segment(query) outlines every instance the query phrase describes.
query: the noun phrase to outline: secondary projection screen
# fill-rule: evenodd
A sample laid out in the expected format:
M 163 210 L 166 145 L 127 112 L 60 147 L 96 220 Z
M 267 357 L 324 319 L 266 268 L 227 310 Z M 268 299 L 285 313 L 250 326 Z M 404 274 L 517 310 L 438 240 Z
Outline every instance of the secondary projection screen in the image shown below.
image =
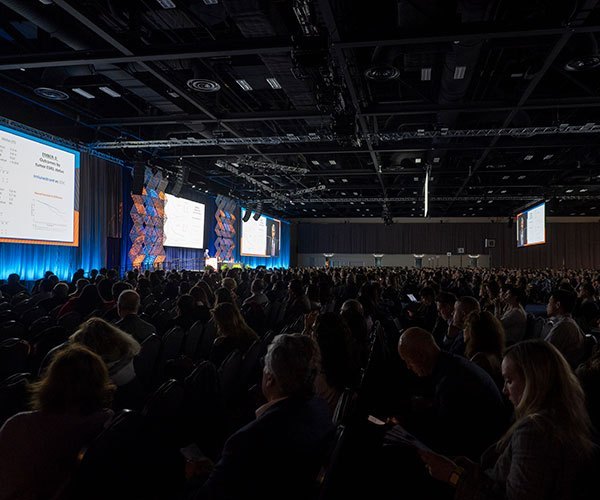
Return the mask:
M 4 127 L 0 125 L 0 242 L 74 246 L 79 246 L 79 214 L 78 192 L 80 152 Z
M 518 248 L 546 243 L 545 226 L 545 203 L 542 203 L 518 214 L 516 219 L 517 243 Z
M 205 205 L 201 203 L 196 202 L 166 194 L 165 197 L 165 220 L 163 229 L 164 233 L 163 245 L 171 247 L 180 247 L 202 249 L 204 244 Z
M 279 256 L 280 248 L 280 236 L 281 232 L 280 221 L 263 216 L 256 220 L 252 217 L 245 223 L 241 218 L 240 254 L 244 256 L 273 257 Z M 243 219 L 246 209 L 242 208 L 240 213 Z

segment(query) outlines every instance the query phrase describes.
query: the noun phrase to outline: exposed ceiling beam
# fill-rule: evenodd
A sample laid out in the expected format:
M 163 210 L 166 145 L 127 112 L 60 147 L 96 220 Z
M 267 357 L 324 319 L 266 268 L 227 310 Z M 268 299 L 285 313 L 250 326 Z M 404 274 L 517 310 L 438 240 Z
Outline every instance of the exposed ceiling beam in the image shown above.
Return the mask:
M 151 62 L 172 60 L 252 55 L 264 55 L 290 52 L 293 46 L 288 37 L 271 37 L 229 41 L 202 41 L 202 50 L 198 50 L 198 44 L 189 44 L 166 47 L 142 53 L 125 55 L 105 50 L 60 52 L 4 57 L 0 58 L 0 71 L 27 69 L 94 64 L 119 64 L 141 62 Z M 469 29 L 458 32 L 440 34 L 439 32 L 423 35 L 374 40 L 356 40 L 338 41 L 333 43 L 334 48 L 344 49 L 383 46 L 399 46 L 446 43 L 457 41 L 472 41 L 500 39 L 541 37 L 571 33 L 593 33 L 600 32 L 600 26 L 587 26 L 529 29 L 525 27 L 521 29 L 508 28 L 504 30 L 498 30 L 497 25 L 491 26 L 486 30 L 479 25 L 474 29 Z M 60 0 L 57 4 L 65 3 Z
M 583 5 L 578 5 L 576 11 L 575 20 L 567 26 L 569 29 L 565 31 L 555 43 L 540 69 L 524 90 L 515 108 L 511 111 L 502 124 L 501 128 L 508 127 L 520 109 L 525 104 L 556 60 L 573 35 L 576 27 L 582 25 L 593 9 L 599 0 L 586 0 Z M 463 184 L 456 194 L 457 199 L 462 193 L 474 175 L 485 161 L 487 157 L 491 152 L 495 144 L 500 140 L 500 136 L 496 136 L 491 141 L 489 147 L 484 150 L 472 169 L 470 174 L 465 180 Z M 446 214 L 452 206 L 452 202 L 447 209 Z
M 267 39 L 257 38 L 240 41 L 224 42 L 202 42 L 202 50 L 198 50 L 198 44 L 191 44 L 154 50 L 142 53 L 128 53 L 103 50 L 83 51 L 73 51 L 3 57 L 0 58 L 0 71 L 86 65 L 120 64 L 146 62 L 154 62 L 174 60 L 251 55 L 262 55 L 289 52 L 292 48 L 289 38 L 271 38 Z M 65 3 L 60 1 L 54 3 Z
M 421 32 L 417 35 L 413 34 L 393 38 L 376 40 L 352 40 L 340 41 L 334 44 L 342 49 L 365 48 L 380 46 L 396 46 L 450 43 L 457 41 L 476 41 L 508 38 L 523 38 L 556 36 L 568 33 L 593 33 L 600 32 L 600 26 L 574 26 L 570 25 L 559 27 L 546 28 L 525 26 L 516 29 L 509 27 L 499 31 L 497 23 L 487 25 L 487 30 L 480 23 L 470 29 L 466 27 L 459 31 L 447 33 L 441 33 L 437 31 L 426 34 Z

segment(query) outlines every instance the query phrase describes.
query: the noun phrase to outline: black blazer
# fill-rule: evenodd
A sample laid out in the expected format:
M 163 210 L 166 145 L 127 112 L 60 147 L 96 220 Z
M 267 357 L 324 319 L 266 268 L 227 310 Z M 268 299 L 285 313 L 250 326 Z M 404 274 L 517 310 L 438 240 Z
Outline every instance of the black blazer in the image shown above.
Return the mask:
M 197 493 L 196 499 L 245 499 L 278 500 L 285 499 L 304 500 L 314 495 L 317 476 L 333 438 L 334 430 L 326 403 L 314 397 L 310 399 L 290 398 L 277 402 L 258 418 L 233 434 L 225 444 L 221 458 L 201 490 Z
M 156 334 L 156 328 L 151 324 L 143 320 L 133 313 L 120 320 L 115 324 L 117 327 L 133 336 L 141 344 L 146 338 L 152 334 Z

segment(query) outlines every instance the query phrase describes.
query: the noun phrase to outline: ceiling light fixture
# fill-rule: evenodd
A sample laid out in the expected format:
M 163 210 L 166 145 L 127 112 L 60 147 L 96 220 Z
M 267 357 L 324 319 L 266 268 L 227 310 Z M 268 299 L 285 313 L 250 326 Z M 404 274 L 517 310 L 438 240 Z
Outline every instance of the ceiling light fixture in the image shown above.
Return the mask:
M 421 80 L 424 81 L 431 81 L 432 69 L 431 67 L 423 67 L 425 68 L 421 68 Z
M 466 66 L 456 66 L 455 68 L 454 75 L 454 79 L 456 80 L 463 79 L 465 76 L 466 70 Z
M 554 155 L 552 154 L 548 154 L 544 156 L 543 159 L 543 160 L 547 160 L 551 159 Z
M 158 4 L 165 9 L 172 9 L 176 8 L 176 6 L 172 0 L 157 0 Z
M 271 86 L 272 89 L 280 89 L 282 88 L 280 84 L 276 78 L 266 78 L 267 83 Z
M 335 160 L 329 160 L 329 164 L 331 165 L 335 165 L 337 164 Z
M 429 207 L 429 187 L 430 169 L 428 168 L 426 172 L 424 186 L 424 217 L 428 217 Z
M 95 96 L 88 92 L 80 88 L 73 88 L 72 91 L 88 99 L 93 99 L 96 97 Z
M 245 91 L 249 91 L 253 90 L 249 83 L 244 79 L 235 79 L 236 83 Z
M 121 94 L 111 89 L 110 87 L 102 86 L 103 87 L 99 87 L 99 90 L 112 97 L 121 97 Z
M 532 159 L 533 157 L 533 155 L 529 154 L 531 155 L 526 155 L 524 158 L 524 160 L 528 161 Z
M 314 165 L 318 165 L 320 164 L 318 160 L 311 160 L 311 163 Z

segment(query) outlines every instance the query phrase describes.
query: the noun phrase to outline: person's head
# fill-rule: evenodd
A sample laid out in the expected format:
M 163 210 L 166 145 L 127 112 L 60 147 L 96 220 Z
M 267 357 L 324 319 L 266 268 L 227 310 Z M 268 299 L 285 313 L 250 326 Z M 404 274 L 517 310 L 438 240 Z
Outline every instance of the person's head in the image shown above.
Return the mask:
M 502 324 L 494 315 L 489 312 L 485 311 L 480 312 L 474 311 L 467 316 L 463 332 L 465 343 L 465 354 L 468 359 L 479 352 L 496 355 L 500 359 L 505 346 L 505 333 Z
M 140 345 L 133 337 L 111 324 L 100 318 L 91 318 L 83 323 L 75 333 L 70 337 L 70 341 L 75 344 L 80 344 L 85 346 L 100 356 L 106 364 L 115 362 L 125 358 L 132 358 L 138 354 L 140 350 Z
M 87 415 L 110 405 L 115 387 L 110 382 L 106 365 L 98 355 L 83 346 L 73 345 L 59 352 L 54 358 L 44 373 L 40 381 L 32 385 L 32 408 L 43 412 L 59 414 L 78 414 Z
M 292 279 L 289 283 L 288 287 L 289 295 L 292 297 L 300 297 L 304 295 L 302 283 L 299 279 Z
M 521 292 L 520 289 L 513 285 L 506 284 L 502 288 L 502 293 L 501 297 L 503 302 L 512 307 L 517 307 L 520 303 Z
M 546 311 L 548 316 L 550 317 L 558 315 L 562 315 L 571 314 L 576 304 L 577 298 L 573 292 L 559 288 L 552 291 L 548 302 Z
M 10 285 L 14 285 L 19 284 L 20 280 L 20 278 L 19 274 L 15 273 L 10 273 L 7 279 L 7 283 Z
M 52 281 L 50 279 L 46 278 L 40 282 L 39 291 L 43 293 L 47 293 L 52 291 L 53 287 Z
M 227 336 L 245 338 L 257 338 L 256 334 L 247 324 L 236 305 L 226 302 L 218 304 L 211 312 L 217 327 L 217 331 L 220 336 Z
M 208 300 L 205 292 L 203 288 L 197 285 L 196 285 L 191 288 L 189 293 L 193 296 L 196 303 L 196 304 L 200 304 L 206 306 L 208 306 Z
M 318 316 L 315 323 L 314 336 L 318 343 L 321 355 L 321 363 L 322 371 L 329 386 L 333 387 L 341 391 L 351 382 L 350 363 L 350 355 L 349 343 L 351 334 L 347 327 L 346 323 L 335 313 L 325 313 Z
M 354 313 L 358 315 L 364 316 L 364 310 L 362 304 L 358 300 L 354 299 L 349 299 L 344 302 L 341 307 L 341 314 L 343 315 L 349 313 Z
M 117 301 L 121 293 L 126 290 L 130 290 L 132 289 L 131 285 L 127 282 L 122 281 L 118 281 L 113 284 L 111 288 L 111 292 L 112 300 Z
M 113 283 L 109 279 L 103 278 L 97 282 L 97 286 L 98 292 L 101 297 L 104 301 L 109 302 L 113 299 L 112 293 L 112 289 Z
M 422 328 L 412 327 L 404 331 L 399 340 L 398 347 L 398 354 L 410 370 L 420 377 L 428 376 L 432 373 L 439 356 L 440 350 L 431 334 Z
M 436 304 L 438 313 L 444 320 L 449 321 L 453 316 L 454 312 L 454 308 L 456 300 L 456 296 L 452 293 L 446 292 L 440 292 L 436 297 Z
M 77 305 L 76 303 L 75 309 L 82 314 L 86 314 L 101 306 L 103 302 L 102 298 L 100 295 L 96 286 L 92 284 L 87 284 L 83 289 L 77 300 Z
M 136 291 L 132 290 L 125 290 L 118 296 L 117 305 L 117 309 L 119 317 L 123 318 L 129 315 L 138 313 L 140 305 L 140 296 Z
M 214 305 L 216 306 L 222 303 L 229 303 L 234 304 L 234 299 L 231 292 L 228 288 L 222 287 L 217 289 L 215 293 L 215 298 Z
M 425 305 L 430 305 L 434 303 L 434 299 L 435 295 L 433 288 L 429 287 L 423 287 L 420 291 L 420 296 L 421 302 Z
M 579 290 L 579 297 L 583 299 L 591 299 L 595 297 L 596 292 L 593 285 L 591 283 L 587 282 L 582 284 Z
M 275 238 L 276 236 L 276 228 L 275 224 L 272 224 L 271 227 L 271 234 L 272 238 Z
M 464 328 L 464 323 L 466 318 L 471 312 L 476 311 L 480 311 L 480 305 L 478 301 L 473 297 L 467 296 L 463 296 L 456 300 L 454 307 L 453 317 L 452 322 L 457 328 L 462 329 Z
M 86 286 L 90 285 L 90 283 L 87 279 L 81 278 L 76 281 L 76 285 L 75 292 L 78 296 Z
M 265 358 L 262 382 L 262 390 L 265 397 L 269 401 L 283 397 L 309 397 L 313 395 L 315 378 L 320 368 L 320 355 L 319 348 L 315 340 L 307 335 L 297 334 L 283 334 L 277 336 L 269 346 Z
M 44 274 L 44 279 L 50 278 L 49 277 L 54 275 L 53 271 L 49 270 L 47 270 Z
M 193 313 L 196 307 L 196 302 L 193 296 L 189 294 L 184 294 L 179 297 L 176 304 L 178 315 L 181 316 L 188 315 Z
M 251 292 L 254 294 L 259 294 L 263 292 L 265 287 L 265 282 L 261 279 L 256 279 L 252 281 L 251 288 Z
M 232 277 L 227 277 L 223 279 L 222 283 L 222 287 L 226 288 L 227 289 L 231 292 L 232 297 L 236 297 L 237 284 L 236 280 Z
M 97 277 L 99 273 L 97 269 L 92 269 L 90 272 L 90 276 L 93 280 L 94 279 Z
M 506 350 L 502 364 L 502 373 L 504 380 L 504 392 L 515 407 L 516 422 L 513 428 L 524 418 L 546 418 L 556 424 L 555 429 L 558 438 L 565 443 L 578 443 L 583 453 L 591 451 L 590 432 L 590 422 L 585 405 L 585 396 L 579 382 L 562 354 L 551 344 L 543 340 L 535 339 L 517 343 Z
M 69 288 L 68 284 L 63 282 L 58 282 L 53 288 L 52 292 L 55 297 L 61 299 L 66 299 L 68 295 L 69 289 Z
M 488 282 L 485 285 L 485 289 L 488 299 L 492 300 L 498 297 L 500 293 L 500 286 L 498 282 L 493 280 Z

